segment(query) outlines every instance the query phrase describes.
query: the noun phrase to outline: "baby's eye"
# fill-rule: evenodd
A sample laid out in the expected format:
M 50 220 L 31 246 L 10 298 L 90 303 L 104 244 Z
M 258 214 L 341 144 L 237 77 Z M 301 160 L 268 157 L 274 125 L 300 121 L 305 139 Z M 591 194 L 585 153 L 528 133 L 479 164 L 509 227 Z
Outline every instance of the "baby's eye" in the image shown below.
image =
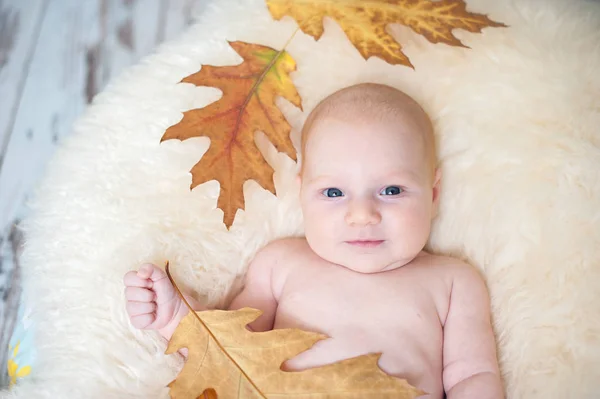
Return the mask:
M 322 194 L 329 198 L 341 197 L 344 195 L 342 191 L 336 188 L 328 188 L 324 190 L 323 190 Z
M 382 190 L 380 194 L 382 195 L 389 196 L 393 196 L 401 194 L 404 190 L 401 188 L 397 186 L 388 186 Z

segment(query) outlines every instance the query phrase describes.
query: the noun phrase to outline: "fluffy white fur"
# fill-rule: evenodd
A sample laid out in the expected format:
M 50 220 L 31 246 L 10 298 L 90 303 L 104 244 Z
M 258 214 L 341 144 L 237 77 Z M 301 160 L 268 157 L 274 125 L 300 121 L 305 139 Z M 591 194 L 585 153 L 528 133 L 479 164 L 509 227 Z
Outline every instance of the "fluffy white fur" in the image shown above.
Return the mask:
M 502 369 L 509 398 L 593 398 L 600 392 L 600 125 L 600 3 L 582 0 L 468 0 L 470 10 L 486 13 L 511 27 L 504 29 L 490 28 L 479 34 L 455 31 L 469 49 L 430 44 L 407 29 L 393 27 L 417 70 L 389 65 L 376 58 L 364 62 L 336 24 L 326 20 L 326 33 L 319 43 L 299 32 L 288 48 L 299 67 L 293 77 L 307 111 L 333 90 L 359 82 L 382 82 L 403 89 L 422 103 L 434 120 L 438 138 L 440 163 L 444 173 L 441 209 L 430 244 L 432 250 L 462 257 L 483 270 L 490 288 Z M 228 233 L 221 223 L 222 212 L 215 209 L 219 185 L 210 183 L 189 192 L 190 169 L 209 145 L 206 138 L 158 143 L 165 129 L 180 120 L 183 111 L 218 100 L 220 91 L 177 83 L 184 77 L 198 70 L 201 64 L 230 65 L 240 61 L 226 40 L 243 40 L 280 48 L 296 28 L 293 21 L 272 22 L 263 0 L 215 1 L 188 32 L 126 72 L 98 97 L 56 155 L 33 204 L 34 211 L 26 225 L 27 242 L 23 260 L 25 292 L 35 309 L 31 317 L 36 324 L 38 358 L 32 376 L 11 392 L 0 393 L 0 398 L 168 398 L 167 383 L 175 377 L 180 360 L 162 355 L 166 345 L 153 333 L 137 331 L 129 325 L 123 304 L 122 275 L 147 260 L 161 264 L 169 259 L 176 280 L 213 304 L 225 301 L 238 287 L 248 261 L 261 246 L 274 238 L 302 233 L 293 162 L 261 142 L 276 170 L 277 198 L 249 182 L 246 187 L 247 206 Z M 297 133 L 306 115 L 283 100 L 280 104 Z

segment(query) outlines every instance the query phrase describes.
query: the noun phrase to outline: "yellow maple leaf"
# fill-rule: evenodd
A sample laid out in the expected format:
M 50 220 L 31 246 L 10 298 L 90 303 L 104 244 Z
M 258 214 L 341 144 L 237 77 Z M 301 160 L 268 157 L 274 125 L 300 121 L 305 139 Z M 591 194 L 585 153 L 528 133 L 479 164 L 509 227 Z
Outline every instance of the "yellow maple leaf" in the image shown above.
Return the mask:
M 402 46 L 385 30 L 388 24 L 399 23 L 409 27 L 433 43 L 444 43 L 456 46 L 465 46 L 453 35 L 452 30 L 458 28 L 473 32 L 480 32 L 485 27 L 503 27 L 505 24 L 494 22 L 485 15 L 468 12 L 464 0 L 442 0 L 438 1 L 422 0 L 266 0 L 271 15 L 277 20 L 286 15 L 294 18 L 302 31 L 318 40 L 323 33 L 323 18 L 327 16 L 333 19 L 339 24 L 355 47 L 365 59 L 376 55 L 391 64 L 402 64 L 413 67 L 410 61 L 402 51 Z
M 371 354 L 353 358 L 329 365 L 297 372 L 282 371 L 281 366 L 283 362 L 308 349 L 318 341 L 328 337 L 324 335 L 295 329 L 280 329 L 264 332 L 252 332 L 244 327 L 259 317 L 261 312 L 255 309 L 246 308 L 235 311 L 219 311 L 190 312 L 182 321 L 171 338 L 166 353 L 173 353 L 182 348 L 188 348 L 188 358 L 181 372 L 174 381 L 169 384 L 171 399 L 203 398 L 238 399 L 263 398 L 341 399 L 402 399 L 415 398 L 425 393 L 411 386 L 404 380 L 385 374 L 378 366 L 379 354 Z
M 208 151 L 191 170 L 192 180 L 191 189 L 210 180 L 217 180 L 220 184 L 218 207 L 224 211 L 224 223 L 230 228 L 238 208 L 244 210 L 243 185 L 246 180 L 253 179 L 266 189 L 275 194 L 273 179 L 273 170 L 264 159 L 254 142 L 254 135 L 257 130 L 263 131 L 277 149 L 296 161 L 296 152 L 289 136 L 291 127 L 275 104 L 275 97 L 280 95 L 301 109 L 301 99 L 289 75 L 297 66 L 289 53 L 264 46 L 239 42 L 230 42 L 231 47 L 244 59 L 240 65 L 220 67 L 206 65 L 198 72 L 184 78 L 182 82 L 219 88 L 224 93 L 221 99 L 203 108 L 186 111 L 181 121 L 167 129 L 161 140 L 175 139 L 184 140 L 194 137 L 208 136 L 211 141 Z

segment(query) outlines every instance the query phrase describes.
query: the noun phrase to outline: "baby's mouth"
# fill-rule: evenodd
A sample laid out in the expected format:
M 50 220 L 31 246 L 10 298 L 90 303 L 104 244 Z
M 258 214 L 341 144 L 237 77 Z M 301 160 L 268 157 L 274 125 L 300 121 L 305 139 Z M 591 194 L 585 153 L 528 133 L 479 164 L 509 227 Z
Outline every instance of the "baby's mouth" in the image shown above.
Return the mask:
M 382 244 L 385 240 L 354 240 L 350 241 L 346 241 L 344 242 L 352 246 L 363 248 L 372 248 L 377 247 Z

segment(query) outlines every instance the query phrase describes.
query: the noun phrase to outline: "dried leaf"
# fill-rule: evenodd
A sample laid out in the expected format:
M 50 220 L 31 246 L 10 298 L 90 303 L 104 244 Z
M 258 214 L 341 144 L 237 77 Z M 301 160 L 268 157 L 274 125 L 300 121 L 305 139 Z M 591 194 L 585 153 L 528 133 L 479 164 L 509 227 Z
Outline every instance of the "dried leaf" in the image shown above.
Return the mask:
M 207 65 L 202 67 L 200 71 L 185 78 L 182 82 L 219 88 L 224 93 L 221 99 L 203 108 L 187 111 L 179 123 L 167 129 L 161 140 L 175 139 L 184 140 L 194 137 L 208 136 L 211 141 L 208 151 L 192 169 L 192 180 L 191 189 L 208 181 L 219 180 L 221 190 L 217 206 L 224 211 L 224 223 L 230 228 L 238 208 L 244 210 L 243 185 L 246 180 L 253 179 L 266 189 L 275 194 L 273 179 L 273 170 L 264 159 L 253 140 L 256 130 L 262 130 L 277 149 L 296 161 L 296 152 L 289 136 L 291 127 L 275 104 L 275 97 L 280 95 L 301 109 L 301 99 L 288 74 L 296 69 L 295 61 L 288 53 L 259 45 L 240 42 L 230 42 L 231 47 L 243 58 L 243 63 L 233 66 L 218 67 Z
M 308 349 L 318 341 L 327 338 L 320 334 L 294 329 L 281 329 L 257 333 L 244 328 L 260 316 L 260 310 L 245 308 L 235 311 L 217 311 L 191 312 L 181 322 L 170 341 L 166 353 L 173 353 L 182 348 L 188 348 L 188 357 L 183 369 L 176 379 L 169 384 L 172 399 L 197 398 L 212 389 L 211 398 L 227 399 L 274 398 L 326 399 L 349 398 L 397 399 L 414 398 L 423 394 L 405 381 L 385 374 L 378 366 L 379 354 L 371 354 L 342 361 L 338 363 L 297 372 L 287 372 L 280 369 L 283 362 Z
M 388 24 L 399 23 L 409 27 L 433 43 L 444 43 L 456 46 L 464 46 L 452 33 L 453 29 L 459 28 L 472 32 L 480 32 L 485 27 L 502 27 L 506 25 L 491 20 L 485 15 L 468 12 L 464 0 L 442 0 L 438 1 L 424 0 L 266 0 L 271 15 L 278 20 L 287 15 L 294 18 L 302 31 L 318 40 L 324 32 L 323 21 L 324 16 L 332 18 L 339 24 L 355 47 L 365 59 L 376 55 L 391 64 L 402 64 L 413 67 L 410 61 L 402 51 L 402 46 L 385 30 Z

